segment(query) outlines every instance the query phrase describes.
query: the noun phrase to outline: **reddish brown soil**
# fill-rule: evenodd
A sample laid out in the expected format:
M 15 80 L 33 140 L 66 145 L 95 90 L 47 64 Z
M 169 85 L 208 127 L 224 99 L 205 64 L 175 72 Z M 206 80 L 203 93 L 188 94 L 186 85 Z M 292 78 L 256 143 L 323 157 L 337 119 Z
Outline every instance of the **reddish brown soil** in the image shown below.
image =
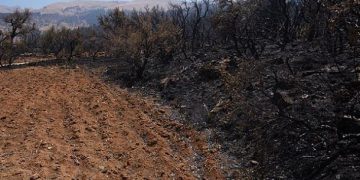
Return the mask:
M 14 70 L 0 70 L 0 179 L 182 179 L 195 179 L 199 178 L 216 179 L 223 179 L 222 173 L 218 164 L 219 158 L 218 151 L 209 148 L 205 136 L 174 121 L 168 120 L 170 109 L 156 105 L 151 100 L 130 94 L 124 90 L 116 89 L 105 84 L 96 77 L 80 69 L 42 68 L 27 68 Z

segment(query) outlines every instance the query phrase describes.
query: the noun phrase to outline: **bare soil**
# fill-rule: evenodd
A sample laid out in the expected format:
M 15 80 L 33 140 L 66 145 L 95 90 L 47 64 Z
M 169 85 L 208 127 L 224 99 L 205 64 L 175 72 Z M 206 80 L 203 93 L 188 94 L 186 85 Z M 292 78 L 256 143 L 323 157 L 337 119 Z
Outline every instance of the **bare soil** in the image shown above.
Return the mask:
M 156 104 L 150 99 L 130 94 L 126 90 L 118 89 L 102 82 L 99 78 L 81 69 L 66 69 L 58 67 L 35 67 L 29 68 L 6 70 L 0 70 L 0 179 L 197 179 L 201 178 L 212 179 L 224 179 L 220 166 L 221 156 L 219 151 L 208 144 L 206 136 L 183 125 L 176 121 L 170 119 L 171 109 Z

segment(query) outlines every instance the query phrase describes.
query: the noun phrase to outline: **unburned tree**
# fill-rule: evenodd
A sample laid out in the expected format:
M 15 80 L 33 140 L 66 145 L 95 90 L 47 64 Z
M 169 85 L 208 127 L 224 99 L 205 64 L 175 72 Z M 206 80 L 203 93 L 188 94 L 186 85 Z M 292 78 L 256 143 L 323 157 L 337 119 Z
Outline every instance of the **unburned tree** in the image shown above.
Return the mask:
M 137 79 L 142 79 L 147 66 L 151 60 L 151 62 L 155 62 L 154 60 L 159 59 L 163 61 L 172 59 L 172 54 L 175 53 L 180 32 L 165 12 L 164 10 L 157 7 L 151 9 L 147 8 L 143 11 L 134 11 L 127 15 L 122 11 L 116 9 L 105 16 L 99 17 L 99 22 L 105 33 L 105 37 L 112 46 L 111 53 L 117 57 L 121 57 L 131 64 L 131 74 Z
M 31 13 L 29 9 L 25 9 L 24 11 L 16 10 L 15 12 L 8 15 L 4 17 L 4 22 L 8 25 L 8 29 L 7 36 L 10 46 L 10 54 L 8 58 L 8 64 L 11 65 L 18 54 L 18 50 L 16 46 L 17 44 L 16 39 L 17 37 L 26 35 L 34 29 L 34 24 L 30 24 Z

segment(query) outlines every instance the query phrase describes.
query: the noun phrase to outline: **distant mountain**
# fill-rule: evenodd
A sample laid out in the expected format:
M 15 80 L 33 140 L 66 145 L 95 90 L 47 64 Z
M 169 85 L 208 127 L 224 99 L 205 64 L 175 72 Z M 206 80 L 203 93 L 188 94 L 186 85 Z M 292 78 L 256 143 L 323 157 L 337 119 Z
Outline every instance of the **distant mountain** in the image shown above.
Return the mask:
M 11 7 L 0 5 L 0 13 L 9 13 L 15 10 L 16 8 L 15 7 Z
M 40 9 L 32 10 L 33 14 L 32 19 L 41 30 L 45 30 L 52 26 L 63 26 L 71 28 L 91 26 L 92 25 L 97 24 L 97 18 L 112 9 L 119 8 L 125 10 L 142 9 L 147 6 L 150 7 L 158 6 L 166 9 L 171 2 L 176 2 L 176 0 L 130 0 L 108 1 L 90 1 L 78 0 L 80 1 L 67 2 L 63 2 L 51 4 L 44 7 Z M 0 17 L 2 17 L 9 13 L 13 12 L 17 8 L 8 7 L 4 6 L 0 6 Z M 0 28 L 4 26 L 3 22 L 0 21 Z
M 116 7 L 120 7 L 125 4 L 129 2 L 125 0 L 123 1 L 83 1 L 67 2 L 63 2 L 51 4 L 42 8 L 42 9 L 37 10 L 34 12 L 38 12 L 41 14 L 56 14 L 66 16 L 71 16 L 83 13 L 88 11 L 99 10 L 105 10 L 112 9 Z

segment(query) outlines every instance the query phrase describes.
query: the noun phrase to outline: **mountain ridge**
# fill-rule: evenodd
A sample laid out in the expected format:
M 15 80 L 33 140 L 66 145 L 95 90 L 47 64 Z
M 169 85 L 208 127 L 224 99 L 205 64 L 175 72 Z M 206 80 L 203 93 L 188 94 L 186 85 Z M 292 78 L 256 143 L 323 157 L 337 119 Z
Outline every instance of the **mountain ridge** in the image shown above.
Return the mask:
M 3 5 L 0 5 L 0 13 L 10 13 L 16 9 L 16 7 L 12 7 Z
M 92 25 L 97 24 L 97 17 L 107 13 L 108 11 L 113 9 L 118 8 L 125 10 L 131 10 L 136 9 L 140 10 L 146 7 L 146 6 L 151 7 L 157 6 L 162 7 L 166 9 L 169 4 L 173 2 L 174 4 L 177 0 L 133 0 L 103 1 L 93 0 L 95 1 L 87 0 L 83 1 L 65 2 L 60 2 L 54 3 L 47 5 L 42 8 L 38 9 L 30 9 L 33 13 L 33 20 L 40 30 L 45 30 L 52 26 L 60 27 L 64 26 L 70 28 L 83 27 L 87 27 Z M 15 10 L 19 8 L 15 7 L 11 7 L 0 5 L 0 17 L 2 17 L 9 13 L 13 12 Z M 4 29 L 5 25 L 3 22 L 0 22 L 0 29 Z

